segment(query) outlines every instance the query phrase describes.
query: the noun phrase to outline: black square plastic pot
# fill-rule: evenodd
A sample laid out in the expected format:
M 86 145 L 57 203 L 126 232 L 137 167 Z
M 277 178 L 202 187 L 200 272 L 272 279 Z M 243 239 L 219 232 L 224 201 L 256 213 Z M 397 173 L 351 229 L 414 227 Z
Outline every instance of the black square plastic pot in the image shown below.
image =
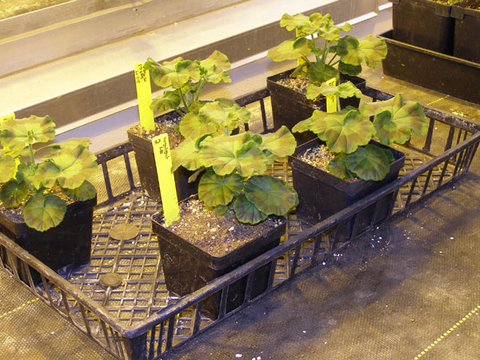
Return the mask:
M 382 61 L 384 74 L 390 76 L 450 95 L 476 103 L 480 103 L 480 91 L 476 91 L 471 89 L 477 89 L 480 82 L 480 64 L 418 47 L 392 39 L 392 30 L 379 35 L 387 44 L 388 52 L 387 57 Z
M 216 278 L 226 274 L 259 256 L 265 252 L 279 245 L 280 237 L 285 233 L 286 225 L 286 218 L 282 221 L 281 226 L 273 228 L 261 236 L 251 241 L 222 257 L 213 256 L 200 249 L 186 239 L 181 238 L 162 225 L 162 213 L 158 213 L 152 216 L 152 230 L 157 234 L 160 250 L 162 265 L 167 289 L 178 296 L 184 296 L 200 289 Z M 229 289 L 226 309 L 227 313 L 239 307 L 244 302 L 247 276 L 230 285 Z M 265 292 L 269 284 L 270 274 L 272 263 L 261 267 L 254 272 L 251 294 L 252 299 Z M 220 292 L 203 301 L 201 312 L 213 320 L 218 318 L 220 302 Z
M 16 243 L 51 269 L 55 271 L 67 266 L 73 268 L 86 264 L 90 261 L 91 250 L 92 228 L 93 210 L 97 202 L 97 198 L 86 201 L 77 201 L 67 205 L 67 211 L 63 220 L 59 225 L 44 232 L 40 232 L 27 226 L 24 222 L 12 217 L 10 212 L 2 208 L 0 211 L 0 231 L 15 241 Z M 33 270 L 32 275 L 33 282 L 37 284 L 41 282 L 39 274 Z M 21 273 L 21 279 L 27 282 L 27 278 L 25 274 Z
M 428 0 L 390 0 L 393 4 L 392 14 L 393 32 L 393 39 L 427 49 L 445 54 L 452 55 L 453 51 L 454 21 L 450 16 L 451 6 L 444 4 Z
M 403 166 L 405 158 L 403 153 L 391 148 L 395 160 L 390 166 L 390 171 L 382 181 L 366 181 L 358 180 L 354 181 L 338 178 L 303 161 L 298 157 L 310 148 L 323 143 L 317 138 L 297 147 L 295 154 L 289 158 L 289 163 L 292 169 L 293 183 L 299 197 L 299 203 L 296 210 L 297 217 L 312 225 L 323 220 L 372 193 L 380 189 L 387 184 L 397 179 L 400 170 Z M 374 210 L 374 205 L 361 211 L 357 216 L 357 225 L 355 235 L 365 231 L 369 224 L 373 225 L 386 219 L 391 213 L 395 199 L 392 194 L 378 201 L 376 208 L 379 214 L 373 220 Z M 339 235 L 343 238 L 351 238 L 353 227 L 353 220 L 342 225 L 343 229 Z M 372 141 L 376 146 L 385 147 L 373 141 Z
M 284 125 L 291 130 L 297 123 L 310 117 L 315 109 L 326 111 L 326 100 L 324 98 L 317 102 L 307 100 L 305 95 L 299 92 L 278 83 L 279 80 L 288 78 L 295 69 L 292 69 L 267 78 L 267 89 L 270 91 L 274 130 L 277 130 Z M 366 86 L 366 80 L 353 76 L 341 75 L 341 81 L 350 81 L 363 92 Z M 342 108 L 349 106 L 358 107 L 361 100 L 355 97 L 344 99 L 340 99 L 340 104 Z M 303 143 L 316 137 L 309 132 L 303 133 L 295 133 L 294 136 L 299 144 Z
M 455 31 L 453 56 L 468 60 L 473 62 L 480 63 L 480 40 L 479 36 L 480 26 L 480 10 L 475 10 L 458 6 L 452 6 L 451 15 L 455 22 Z M 466 2 L 462 1 L 460 5 L 464 4 Z M 480 1 L 477 1 L 477 5 L 480 5 Z
M 150 138 L 139 135 L 130 128 L 127 132 L 129 142 L 134 150 L 138 173 L 141 185 L 149 197 L 160 202 L 161 198 L 159 183 L 155 161 L 152 142 Z M 182 200 L 197 192 L 198 186 L 198 180 L 192 183 L 188 183 L 188 178 L 194 173 L 181 167 L 174 172 L 178 200 Z M 163 118 L 170 118 L 176 113 L 170 112 L 155 119 L 156 122 L 161 122 Z

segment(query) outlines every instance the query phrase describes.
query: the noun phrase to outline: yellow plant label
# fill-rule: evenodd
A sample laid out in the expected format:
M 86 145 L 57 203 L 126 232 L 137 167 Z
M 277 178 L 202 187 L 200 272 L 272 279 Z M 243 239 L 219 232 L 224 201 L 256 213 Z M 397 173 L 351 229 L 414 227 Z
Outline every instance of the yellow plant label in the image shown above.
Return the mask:
M 149 71 L 145 69 L 143 64 L 137 64 L 134 68 L 134 72 L 135 78 L 139 112 L 140 124 L 143 130 L 148 131 L 153 131 L 155 128 L 154 117 L 153 110 L 149 107 L 152 101 L 152 97 L 150 81 L 150 75 Z
M 167 134 L 162 134 L 153 138 L 152 142 L 157 172 L 162 200 L 162 205 L 166 224 L 169 225 L 179 218 L 179 211 L 177 194 L 174 176 L 171 170 L 172 168 L 172 162 L 168 136 Z
M 336 95 L 330 95 L 326 96 L 326 105 L 327 113 L 332 113 L 337 111 L 337 99 Z M 336 79 L 334 78 L 331 79 L 325 82 L 327 85 L 332 86 L 336 86 Z
M 297 29 L 295 29 L 296 33 L 296 37 L 303 36 L 304 36 L 306 35 Z M 297 66 L 299 66 L 303 64 L 304 63 L 306 62 L 301 58 L 298 58 L 297 61 Z

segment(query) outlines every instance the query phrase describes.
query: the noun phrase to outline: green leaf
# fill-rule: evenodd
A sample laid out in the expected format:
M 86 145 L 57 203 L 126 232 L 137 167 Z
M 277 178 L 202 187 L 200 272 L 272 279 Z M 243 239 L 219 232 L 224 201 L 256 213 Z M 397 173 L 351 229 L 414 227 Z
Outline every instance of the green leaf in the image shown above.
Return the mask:
M 64 201 L 55 195 L 49 195 L 45 196 L 38 194 L 31 197 L 23 207 L 23 214 L 26 225 L 37 230 L 38 231 L 43 232 L 51 228 L 59 225 L 63 220 L 66 210 L 66 205 Z
M 86 180 L 95 176 L 98 170 L 98 166 L 96 160 L 96 156 L 83 146 L 80 145 L 76 147 L 68 147 L 56 154 L 48 161 L 39 165 L 37 172 L 38 179 L 43 179 L 47 182 L 54 180 L 58 181 L 58 184 L 63 188 L 73 189 L 79 187 Z
M 209 57 L 199 62 L 202 69 L 202 73 L 206 80 L 206 81 L 211 83 L 216 84 L 222 81 L 225 83 L 230 83 L 231 79 L 227 71 L 230 70 L 231 66 L 227 56 L 219 51 L 215 50 Z
M 271 176 L 252 176 L 245 184 L 245 194 L 248 200 L 255 205 L 258 210 L 268 215 L 272 214 L 282 216 L 286 214 L 298 204 L 298 196 L 295 190 L 290 185 L 286 184 L 283 180 L 275 178 Z
M 12 179 L 5 183 L 0 187 L 0 199 L 5 207 L 8 208 L 17 207 L 22 204 L 28 195 L 29 192 L 28 185 L 25 181 L 17 181 L 16 179 Z
M 366 145 L 371 139 L 376 130 L 373 125 L 368 119 L 364 117 L 356 110 L 351 110 L 347 112 L 331 113 L 324 116 L 323 123 L 319 129 L 324 129 L 323 133 L 318 134 L 320 139 L 326 142 L 327 146 L 332 152 L 339 153 L 339 152 L 350 153 L 356 151 L 359 146 Z M 310 127 L 315 133 L 315 130 L 311 124 Z
M 329 163 L 327 166 L 327 169 L 330 174 L 342 179 L 347 178 L 351 178 L 355 175 L 348 170 L 347 165 L 347 159 L 348 155 L 344 153 L 339 153 L 341 154 L 336 155 Z
M 219 129 L 219 124 L 213 121 L 209 118 L 201 115 L 195 112 L 189 112 L 183 117 L 179 123 L 179 130 L 182 135 L 187 139 L 195 139 L 204 135 L 208 134 L 212 134 L 216 133 Z
M 240 222 L 254 225 L 267 219 L 268 216 L 262 212 L 258 210 L 254 204 L 250 202 L 244 194 L 237 197 L 233 205 L 236 217 Z
M 364 147 L 360 147 L 357 151 L 347 156 L 347 168 L 354 173 L 361 179 L 367 181 L 371 180 L 375 181 L 379 181 L 385 178 L 389 171 L 389 167 L 391 155 L 390 150 L 380 148 L 372 144 L 369 144 Z M 387 153 L 390 152 L 390 155 Z
M 15 151 L 21 151 L 25 146 L 34 144 L 35 143 L 43 143 L 54 140 L 55 134 L 55 125 L 49 116 L 41 117 L 33 116 L 33 115 L 28 118 L 20 119 L 7 119 L 2 122 L 2 127 L 3 131 L 0 134 L 0 141 L 3 146 Z
M 237 134 L 239 135 L 211 137 L 204 140 L 201 144 L 201 154 L 203 166 L 207 168 L 211 166 L 217 175 L 227 175 L 237 171 L 240 176 L 245 177 L 251 176 L 255 173 L 262 174 L 267 170 L 266 156 L 255 141 L 252 140 L 249 133 Z
M 76 200 L 80 201 L 84 201 L 89 200 L 95 198 L 96 194 L 96 190 L 95 188 L 89 181 L 85 180 L 81 186 L 74 189 L 64 189 L 65 194 L 70 198 Z
M 307 73 L 311 83 L 320 84 L 335 77 L 338 81 L 339 75 L 339 71 L 335 68 L 333 66 L 327 65 L 323 63 L 319 63 L 315 62 L 316 63 L 312 63 L 308 66 Z
M 347 98 L 355 96 L 355 97 L 359 98 L 363 97 L 361 92 L 351 81 L 347 81 L 335 86 L 328 85 L 324 82 L 321 86 L 317 86 L 310 83 L 307 87 L 307 91 L 306 95 L 307 99 L 313 99 L 321 95 L 326 96 L 333 95 L 337 96 L 341 98 Z
M 181 103 L 181 99 L 177 91 L 165 91 L 162 95 L 155 97 L 150 106 L 151 110 L 164 111 L 169 111 L 167 110 L 175 109 L 179 107 Z
M 202 164 L 199 153 L 199 150 L 196 145 L 196 141 L 193 139 L 186 139 L 178 145 L 175 149 L 171 150 L 172 162 L 172 171 L 174 171 L 181 166 L 191 171 L 194 171 L 202 167 Z
M 339 40 L 337 47 L 337 51 L 340 56 L 343 63 L 356 66 L 360 65 L 365 61 L 368 66 L 373 68 L 379 66 L 384 58 L 385 59 L 387 52 L 387 48 L 384 40 L 370 35 L 359 41 L 355 37 L 347 35 Z
M 2 169 L 0 172 L 0 183 L 4 183 L 8 181 L 13 178 L 14 178 L 16 170 L 16 165 L 15 158 L 9 155 L 10 151 L 4 149 L 0 149 L 0 168 Z
M 286 40 L 281 43 L 268 51 L 267 56 L 276 62 L 279 62 L 287 60 L 295 60 L 301 58 L 310 54 L 314 46 L 310 40 L 303 38 Z
M 200 179 L 198 189 L 198 195 L 200 200 L 205 203 L 207 207 L 213 208 L 220 205 L 227 206 L 233 199 L 236 196 L 243 190 L 243 183 L 242 179 L 238 174 L 234 174 L 223 176 L 218 175 L 209 169 Z
M 411 131 L 421 136 L 425 136 L 428 129 L 428 122 L 419 103 L 405 99 L 398 93 L 396 96 L 386 101 L 366 103 L 361 106 L 361 112 L 367 116 L 375 116 L 374 125 L 376 129 L 376 134 L 382 144 L 388 145 L 392 143 L 397 143 L 402 144 L 409 140 L 411 135 Z
M 340 61 L 338 65 L 338 69 L 341 74 L 349 75 L 350 76 L 354 76 L 359 75 L 362 71 L 362 66 L 360 65 L 355 65 L 345 64 L 344 62 Z
M 180 57 L 178 57 L 171 61 L 166 61 L 161 64 L 149 58 L 145 64 L 145 69 L 152 69 L 152 79 L 156 85 L 162 88 L 172 87 L 175 89 L 180 89 L 188 83 L 190 79 L 198 80 L 200 77 L 200 71 L 198 63 L 193 62 L 189 60 L 185 60 Z
M 288 31 L 291 31 L 297 29 L 301 29 L 305 26 L 309 24 L 310 24 L 310 18 L 302 14 L 297 14 L 293 16 L 285 13 L 280 21 L 280 25 L 281 27 L 285 27 Z
M 295 138 L 285 125 L 284 125 L 274 133 L 268 134 L 262 136 L 262 142 L 259 147 L 263 150 L 266 150 L 278 157 L 284 157 L 292 155 L 295 151 L 296 146 L 296 142 Z

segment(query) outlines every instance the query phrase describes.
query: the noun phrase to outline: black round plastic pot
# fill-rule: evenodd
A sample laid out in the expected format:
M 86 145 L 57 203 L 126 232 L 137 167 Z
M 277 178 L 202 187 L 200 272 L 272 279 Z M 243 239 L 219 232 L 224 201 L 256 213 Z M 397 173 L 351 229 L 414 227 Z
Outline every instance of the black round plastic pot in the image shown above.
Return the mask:
M 152 218 L 152 229 L 158 236 L 162 265 L 167 289 L 178 296 L 184 296 L 200 289 L 216 278 L 226 274 L 278 245 L 281 237 L 285 232 L 286 226 L 286 219 L 282 220 L 282 225 L 271 229 L 260 237 L 254 239 L 233 251 L 222 257 L 213 256 L 172 232 L 162 224 L 162 213 L 157 213 Z M 239 307 L 244 301 L 247 277 L 245 277 L 232 284 L 229 288 L 226 309 L 227 313 Z M 265 292 L 269 284 L 271 264 L 267 264 L 254 272 L 251 294 L 252 299 Z M 202 305 L 202 313 L 212 319 L 218 318 L 220 302 L 220 292 L 205 300 Z
M 89 262 L 91 253 L 92 226 L 93 210 L 97 202 L 97 198 L 86 201 L 77 201 L 68 205 L 64 219 L 59 225 L 44 232 L 40 232 L 27 226 L 23 221 L 19 221 L 15 218 L 11 216 L 11 212 L 3 208 L 0 212 L 0 231 L 12 239 L 20 246 L 47 266 L 55 271 L 67 266 L 74 268 Z M 38 284 L 41 280 L 37 272 L 33 271 L 32 275 L 33 283 Z M 27 278 L 25 274 L 21 274 L 22 279 L 27 283 Z
M 453 48 L 454 21 L 450 16 L 451 6 L 444 4 L 428 0 L 390 0 L 393 4 L 392 14 L 393 32 L 393 39 L 427 49 L 445 54 L 452 55 Z
M 473 62 L 480 63 L 480 41 L 479 37 L 480 23 L 480 10 L 475 10 L 458 6 L 452 6 L 451 15 L 455 22 L 453 56 L 468 60 Z M 480 1 L 477 1 L 478 5 L 480 6 Z M 462 5 L 464 1 L 459 4 Z
M 394 149 L 390 148 L 396 160 L 390 165 L 390 171 L 383 181 L 366 181 L 358 180 L 354 181 L 338 178 L 301 160 L 299 156 L 309 148 L 322 144 L 320 140 L 316 138 L 298 147 L 294 155 L 288 159 L 292 169 L 293 183 L 299 197 L 299 203 L 296 210 L 297 217 L 312 225 L 323 220 L 381 188 L 387 184 L 397 179 L 400 170 L 403 166 L 405 158 L 404 154 Z M 381 222 L 391 214 L 392 206 L 395 199 L 391 195 L 379 201 L 376 207 L 379 215 L 373 220 L 374 209 L 373 205 L 361 211 L 357 216 L 357 225 L 355 235 L 365 231 L 369 225 Z M 341 237 L 349 238 L 352 234 L 353 220 L 348 223 L 344 224 Z M 384 146 L 372 141 L 377 146 Z
M 161 196 L 152 142 L 150 138 L 139 135 L 130 128 L 127 131 L 129 141 L 134 151 L 141 186 L 146 192 L 149 197 L 157 201 L 161 201 Z M 181 167 L 174 172 L 175 181 L 177 192 L 177 196 L 180 201 L 186 198 L 197 192 L 198 187 L 198 180 L 192 183 L 188 183 L 188 178 L 194 173 Z M 169 117 L 171 118 L 174 112 L 170 112 L 155 119 L 155 121 L 162 121 L 162 118 Z
M 274 130 L 277 130 L 284 125 L 291 130 L 297 123 L 310 117 L 315 109 L 326 111 L 326 100 L 324 98 L 317 102 L 307 100 L 304 94 L 282 85 L 277 81 L 288 78 L 294 69 L 292 69 L 267 78 L 267 89 L 270 91 L 272 111 L 274 126 Z M 350 81 L 358 88 L 362 91 L 365 89 L 366 81 L 361 78 L 353 76 L 341 75 L 341 81 Z M 340 106 L 343 108 L 349 105 L 357 108 L 361 100 L 353 96 L 352 98 L 340 99 Z M 299 144 L 303 143 L 316 137 L 308 132 L 303 133 L 295 133 L 294 136 Z

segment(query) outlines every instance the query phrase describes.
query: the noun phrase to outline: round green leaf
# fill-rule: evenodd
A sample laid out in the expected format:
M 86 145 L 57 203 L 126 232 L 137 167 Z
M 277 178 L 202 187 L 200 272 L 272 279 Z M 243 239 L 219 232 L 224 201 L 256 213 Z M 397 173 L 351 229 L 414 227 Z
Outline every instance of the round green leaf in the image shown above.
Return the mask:
M 320 84 L 324 82 L 333 78 L 339 79 L 339 71 L 332 66 L 321 63 L 314 62 L 308 66 L 307 73 L 311 83 L 316 84 Z
M 267 170 L 266 156 L 259 146 L 251 137 L 249 133 L 243 133 L 238 135 L 228 136 L 220 136 L 207 138 L 201 144 L 201 157 L 203 166 L 207 168 L 211 166 L 217 175 L 227 175 L 237 171 L 241 177 L 249 177 L 255 173 L 262 174 Z
M 2 132 L 0 132 L 0 140 L 3 146 L 16 151 L 21 151 L 25 146 L 37 143 L 43 143 L 54 140 L 55 134 L 55 123 L 51 120 L 49 116 L 39 117 L 33 115 L 28 118 L 20 119 L 7 119 L 2 122 Z
M 296 142 L 295 138 L 287 127 L 283 125 L 283 126 L 274 133 L 270 134 L 262 135 L 262 142 L 259 147 L 263 150 L 266 150 L 278 157 L 286 157 L 291 155 L 295 152 L 296 146 Z
M 55 195 L 49 195 L 45 196 L 38 194 L 31 197 L 23 207 L 23 214 L 26 225 L 38 231 L 43 232 L 53 227 L 57 226 L 62 222 L 66 212 L 66 205 L 64 201 Z
M 245 195 L 241 193 L 241 195 L 237 197 L 234 203 L 234 209 L 236 217 L 239 221 L 243 223 L 256 224 L 266 219 L 267 215 L 257 209 L 255 205 L 249 201 Z
M 80 145 L 76 147 L 67 147 L 51 158 L 50 162 L 58 167 L 58 171 L 46 163 L 40 164 L 36 175 L 41 179 L 45 179 L 45 181 L 56 179 L 61 187 L 73 189 L 81 186 L 84 181 L 93 177 L 98 172 L 98 166 L 96 162 L 96 156 L 83 146 Z
M 283 181 L 279 179 L 269 176 L 254 176 L 246 182 L 244 191 L 248 200 L 256 206 L 258 210 L 268 215 L 272 214 L 281 216 L 285 215 L 298 204 L 298 195 L 294 189 Z
M 286 40 L 281 43 L 277 46 L 269 50 L 266 56 L 270 58 L 275 62 L 279 62 L 287 60 L 293 60 L 301 58 L 310 54 L 314 46 L 313 46 L 312 42 L 302 37 L 303 38 Z
M 17 207 L 23 203 L 27 196 L 29 191 L 28 184 L 24 181 L 18 181 L 13 179 L 3 184 L 0 188 L 0 199 L 5 207 L 8 208 Z
M 375 131 L 373 124 L 366 118 L 359 114 L 358 110 L 351 110 L 347 112 L 332 113 L 325 116 L 325 131 L 318 136 L 326 143 L 328 148 L 333 152 L 338 153 L 342 152 L 349 153 L 356 151 L 359 146 L 366 145 L 371 139 Z
M 360 179 L 368 181 L 369 180 L 378 181 L 383 180 L 388 173 L 391 156 L 387 152 L 391 151 L 387 149 L 383 149 L 371 144 L 367 145 L 367 146 L 358 148 L 356 152 L 347 156 L 347 168 L 352 172 L 356 174 Z
M 86 179 L 83 184 L 79 187 L 74 189 L 64 189 L 65 194 L 70 198 L 76 200 L 80 201 L 84 201 L 89 200 L 95 198 L 96 194 L 96 190 L 94 186 L 89 182 Z
M 212 208 L 216 207 L 220 205 L 226 206 L 243 190 L 243 183 L 242 179 L 239 175 L 235 174 L 224 176 L 220 176 L 209 170 L 200 179 L 198 187 L 198 195 L 200 200 L 205 203 L 206 206 Z
M 181 103 L 181 99 L 178 93 L 173 91 L 165 91 L 162 95 L 155 97 L 150 105 L 151 110 L 163 111 L 167 111 L 172 109 L 176 109 Z
M 16 168 L 16 163 L 14 158 L 9 155 L 7 155 L 8 153 L 9 152 L 3 149 L 0 149 L 0 168 L 2 169 L 0 172 L 0 183 L 4 183 L 8 181 L 14 177 L 15 176 Z
M 347 161 L 346 161 L 348 156 L 344 153 L 339 153 L 341 154 L 336 155 L 329 163 L 327 167 L 328 172 L 333 175 L 337 177 L 342 179 L 347 178 L 351 178 L 355 175 L 348 170 L 347 165 Z

